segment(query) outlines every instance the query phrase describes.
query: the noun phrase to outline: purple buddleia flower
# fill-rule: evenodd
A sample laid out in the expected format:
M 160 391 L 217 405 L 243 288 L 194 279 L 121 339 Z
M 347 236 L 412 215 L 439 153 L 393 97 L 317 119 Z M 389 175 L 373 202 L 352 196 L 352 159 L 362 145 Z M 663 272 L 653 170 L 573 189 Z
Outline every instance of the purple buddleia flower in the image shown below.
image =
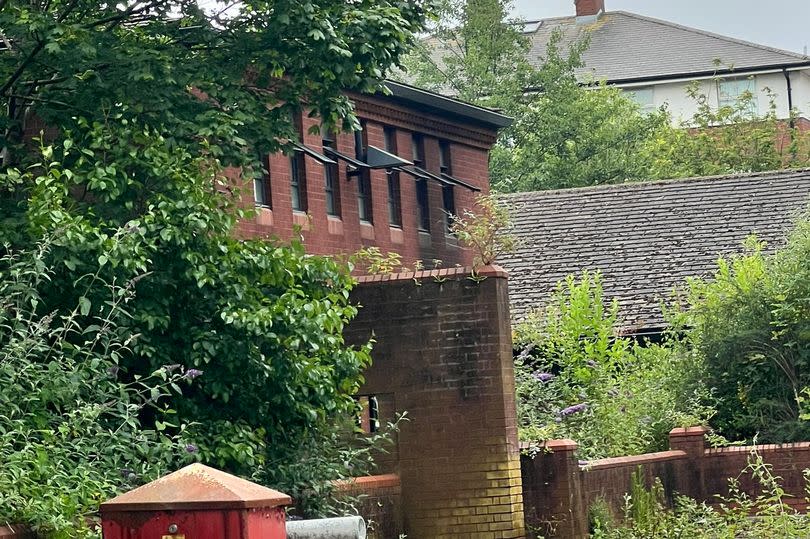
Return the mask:
M 573 405 L 563 409 L 560 412 L 560 416 L 564 417 L 578 413 L 586 410 L 588 406 L 587 403 L 582 403 Z
M 534 343 L 530 344 L 521 351 L 517 357 L 518 360 L 524 360 L 528 358 L 533 349 L 534 349 L 535 345 L 533 344 Z
M 593 360 L 589 360 L 587 363 L 590 367 L 594 368 L 598 366 L 598 364 L 597 362 Z
M 532 375 L 534 379 L 540 382 L 546 382 L 551 380 L 556 377 L 552 374 L 538 371 L 539 372 L 534 372 Z
M 189 369 L 184 373 L 183 377 L 188 380 L 192 380 L 202 375 L 203 371 L 196 369 L 191 368 L 193 369 Z
M 188 453 L 193 454 L 198 452 L 199 448 L 195 444 L 189 443 L 185 445 L 185 451 Z

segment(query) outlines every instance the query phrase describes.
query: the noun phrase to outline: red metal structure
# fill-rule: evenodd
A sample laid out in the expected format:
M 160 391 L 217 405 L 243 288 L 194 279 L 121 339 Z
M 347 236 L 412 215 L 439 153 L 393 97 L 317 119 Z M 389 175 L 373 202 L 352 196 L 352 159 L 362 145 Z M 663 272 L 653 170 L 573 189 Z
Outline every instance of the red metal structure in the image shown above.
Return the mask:
M 293 501 L 285 494 L 230 475 L 201 464 L 193 464 L 148 484 L 101 504 L 103 539 L 286 539 L 284 507 Z

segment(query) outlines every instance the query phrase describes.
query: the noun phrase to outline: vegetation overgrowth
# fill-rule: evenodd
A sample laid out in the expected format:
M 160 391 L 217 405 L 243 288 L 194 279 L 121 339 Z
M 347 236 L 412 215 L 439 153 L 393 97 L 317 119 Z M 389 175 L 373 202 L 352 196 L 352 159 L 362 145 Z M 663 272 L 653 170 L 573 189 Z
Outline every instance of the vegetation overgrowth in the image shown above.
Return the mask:
M 559 285 L 545 309 L 534 313 L 515 327 L 515 342 L 520 352 L 515 359 L 519 430 L 521 440 L 531 442 L 560 438 L 571 438 L 579 444 L 578 454 L 582 460 L 643 453 L 667 449 L 668 433 L 672 428 L 705 423 L 712 414 L 708 388 L 702 381 L 703 366 L 694 356 L 682 353 L 675 339 L 658 344 L 640 342 L 616 334 L 618 307 L 615 301 L 606 305 L 602 292 L 601 275 L 585 272 L 578 279 L 571 275 Z
M 582 459 L 635 454 L 666 449 L 668 431 L 674 427 L 701 424 L 710 426 L 715 442 L 760 440 L 766 443 L 790 442 L 808 439 L 810 385 L 806 364 L 810 356 L 810 219 L 800 218 L 785 245 L 767 255 L 755 238 L 748 239 L 745 252 L 718 260 L 716 273 L 710 278 L 693 278 L 684 284 L 667 313 L 671 328 L 660 343 L 644 342 L 618 334 L 618 304 L 604 301 L 600 274 L 587 272 L 561 282 L 545 308 L 532 314 L 515 328 L 518 416 L 521 439 L 532 442 L 564 437 L 578 441 Z
M 88 533 L 83 518 L 102 499 L 149 478 L 184 459 L 194 458 L 296 495 L 296 510 L 308 514 L 330 513 L 329 480 L 361 472 L 365 456 L 352 450 L 340 434 L 345 419 L 356 412 L 355 393 L 369 360 L 369 346 L 347 347 L 341 332 L 356 310 L 347 300 L 353 281 L 345 267 L 325 258 L 306 256 L 301 245 L 236 240 L 235 223 L 252 212 L 239 202 L 242 182 L 261 172 L 261 154 L 290 150 L 295 131 L 290 114 L 312 113 L 338 129 L 358 126 L 346 91 L 376 92 L 422 26 L 431 2 L 410 0 L 201 2 L 185 0 L 102 3 L 79 0 L 39 2 L 0 1 L 3 50 L 0 69 L 0 241 L 7 255 L 2 272 L 0 347 L 10 357 L 0 365 L 9 382 L 0 390 L 13 424 L 2 435 L 2 517 L 67 537 Z M 10 268 L 29 260 L 35 277 L 23 294 Z M 224 172 L 238 165 L 246 176 L 237 180 Z M 177 376 L 194 377 L 194 383 L 173 385 Z M 110 325 L 101 333 L 98 321 L 109 318 Z M 113 308 L 122 289 L 127 300 Z M 105 374 L 114 362 L 118 378 Z M 41 392 L 40 403 L 26 392 Z M 106 405 L 120 399 L 122 409 Z

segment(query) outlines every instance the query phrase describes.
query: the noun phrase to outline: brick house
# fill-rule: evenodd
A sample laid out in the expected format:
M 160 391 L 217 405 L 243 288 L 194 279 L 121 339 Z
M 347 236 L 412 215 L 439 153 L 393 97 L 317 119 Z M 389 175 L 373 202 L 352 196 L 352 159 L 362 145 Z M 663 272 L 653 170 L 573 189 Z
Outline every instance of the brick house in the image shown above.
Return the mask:
M 449 214 L 457 214 L 472 207 L 477 193 L 488 193 L 488 154 L 500 128 L 508 126 L 512 120 L 496 112 L 399 83 L 389 82 L 390 95 L 351 95 L 363 131 L 354 133 L 312 134 L 310 130 L 319 120 L 305 116 L 296 119 L 301 137 L 297 151 L 292 155 L 277 154 L 264 157 L 265 175 L 252 183 L 252 195 L 258 210 L 255 218 L 240 223 L 239 233 L 246 237 L 276 237 L 282 240 L 289 240 L 299 227 L 308 253 L 329 255 L 354 252 L 363 247 L 376 246 L 383 252 L 401 253 L 405 266 L 421 259 L 429 267 L 436 258 L 445 266 L 468 265 L 472 258 L 448 231 Z

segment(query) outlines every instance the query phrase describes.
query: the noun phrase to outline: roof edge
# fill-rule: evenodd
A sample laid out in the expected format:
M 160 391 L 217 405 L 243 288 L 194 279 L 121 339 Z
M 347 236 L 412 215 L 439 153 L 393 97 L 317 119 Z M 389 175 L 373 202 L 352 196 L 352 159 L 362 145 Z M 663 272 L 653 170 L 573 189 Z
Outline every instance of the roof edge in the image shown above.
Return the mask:
M 665 186 L 675 184 L 694 183 L 725 179 L 740 179 L 758 177 L 767 178 L 806 173 L 810 174 L 810 167 L 769 171 L 716 175 L 679 178 L 672 178 L 660 180 L 647 180 L 567 188 L 535 191 L 527 191 L 514 193 L 498 194 L 498 197 L 506 201 L 517 199 L 523 196 L 531 195 L 542 196 L 567 193 L 601 191 L 607 191 L 631 188 L 642 188 L 654 186 Z
M 438 111 L 445 111 L 493 128 L 497 130 L 511 126 L 513 122 L 512 118 L 493 110 L 478 106 L 404 83 L 386 79 L 385 84 L 393 97 L 406 101 L 428 107 Z

